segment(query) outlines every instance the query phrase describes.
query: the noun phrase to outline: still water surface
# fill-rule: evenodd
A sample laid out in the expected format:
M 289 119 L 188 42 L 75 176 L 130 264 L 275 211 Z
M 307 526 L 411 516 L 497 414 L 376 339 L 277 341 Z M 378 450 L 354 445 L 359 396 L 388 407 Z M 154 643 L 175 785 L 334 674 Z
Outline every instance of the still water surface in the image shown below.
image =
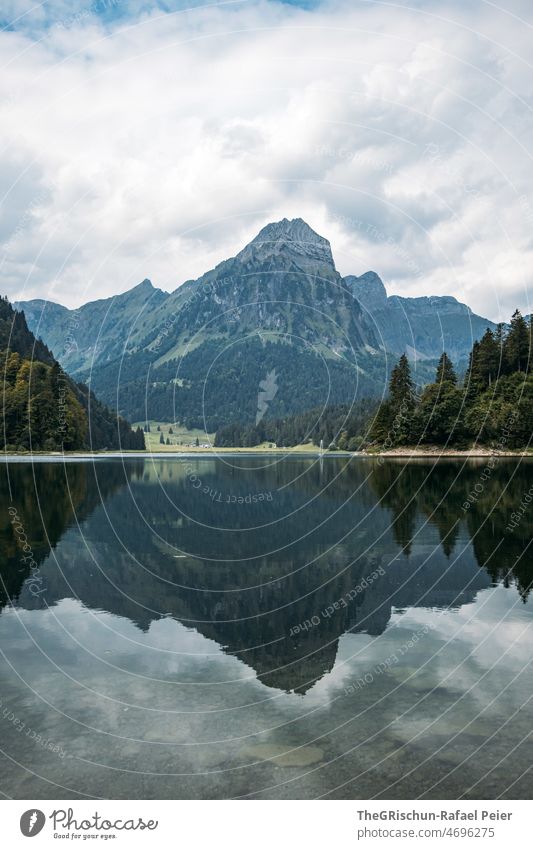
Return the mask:
M 500 461 L 486 474 L 486 461 L 386 461 L 340 458 L 224 457 L 220 459 L 132 458 L 78 462 L 11 462 L 0 470 L 0 792 L 14 798 L 460 798 L 532 798 L 533 606 L 531 602 L 533 507 L 516 512 L 533 483 L 532 464 Z

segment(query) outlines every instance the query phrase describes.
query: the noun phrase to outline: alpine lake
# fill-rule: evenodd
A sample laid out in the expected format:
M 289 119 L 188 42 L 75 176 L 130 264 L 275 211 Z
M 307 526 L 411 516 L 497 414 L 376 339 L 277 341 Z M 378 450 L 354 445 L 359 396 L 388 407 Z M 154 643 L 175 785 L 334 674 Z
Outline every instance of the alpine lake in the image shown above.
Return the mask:
M 81 459 L 17 458 L 3 463 L 0 473 L 0 791 L 8 798 L 271 799 L 531 799 L 533 775 L 533 603 L 529 592 L 533 577 L 533 462 L 526 459 L 414 460 L 333 456 L 227 455 L 218 456 L 124 456 Z

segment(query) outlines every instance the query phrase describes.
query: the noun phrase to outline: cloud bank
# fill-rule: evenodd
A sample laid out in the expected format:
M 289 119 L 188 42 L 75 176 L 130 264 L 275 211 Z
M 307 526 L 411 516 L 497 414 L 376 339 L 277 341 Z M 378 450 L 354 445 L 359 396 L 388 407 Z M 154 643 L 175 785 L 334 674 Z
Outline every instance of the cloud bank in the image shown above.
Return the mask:
M 49 298 L 71 306 L 124 291 L 146 277 L 169 291 L 235 253 L 268 221 L 299 216 L 331 241 L 338 269 L 345 274 L 377 270 L 391 293 L 407 295 L 453 294 L 490 319 L 506 319 L 515 306 L 531 312 L 528 292 L 533 264 L 532 119 L 533 68 L 527 57 L 532 34 L 533 10 L 526 3 L 372 2 L 277 3 L 264 0 L 167 6 L 106 0 L 36 5 L 15 0 L 3 4 L 4 29 L 0 32 L 2 144 L 0 167 L 0 260 L 3 292 L 13 299 Z

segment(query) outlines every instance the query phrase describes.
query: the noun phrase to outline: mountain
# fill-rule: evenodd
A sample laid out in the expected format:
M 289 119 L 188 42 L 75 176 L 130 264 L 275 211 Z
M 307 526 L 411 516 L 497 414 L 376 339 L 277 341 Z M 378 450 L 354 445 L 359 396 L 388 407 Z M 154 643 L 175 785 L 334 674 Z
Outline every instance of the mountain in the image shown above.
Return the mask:
M 374 394 L 386 378 L 385 360 L 371 327 L 336 269 L 328 241 L 314 232 L 302 219 L 285 220 L 265 227 L 242 251 L 196 280 L 189 280 L 170 295 L 159 291 L 146 281 L 128 293 L 71 310 L 41 302 L 21 303 L 35 332 L 58 351 L 61 364 L 79 379 L 90 382 L 91 387 L 102 399 L 133 420 L 178 420 L 211 430 L 236 418 L 255 420 L 262 383 L 271 375 L 270 397 L 264 402 L 267 415 L 280 416 L 313 406 L 349 400 L 359 394 Z
M 125 343 L 131 335 L 143 334 L 143 311 L 152 309 L 167 298 L 167 294 L 154 288 L 149 280 L 145 280 L 132 289 L 116 297 L 90 302 L 74 311 L 58 304 L 40 299 L 15 303 L 15 307 L 24 311 L 28 325 L 37 336 L 47 340 L 47 344 L 54 352 L 63 367 L 72 375 L 79 372 L 85 374 L 97 363 L 108 362 L 122 355 Z
M 388 380 L 389 353 L 407 350 L 417 359 L 415 377 L 421 384 L 433 377 L 434 363 L 447 343 L 452 354 L 465 355 L 472 345 L 463 343 L 468 323 L 479 336 L 489 324 L 452 298 L 414 299 L 389 298 L 379 277 L 371 271 L 361 277 L 342 278 L 335 266 L 329 242 L 300 219 L 284 220 L 268 225 L 236 255 L 195 280 L 189 280 L 172 293 L 162 292 L 146 280 L 125 294 L 86 304 L 75 311 L 44 301 L 21 302 L 31 328 L 56 352 L 63 367 L 92 386 L 97 395 L 134 421 L 150 419 L 182 422 L 211 431 L 232 421 L 251 422 L 263 416 L 279 418 L 321 405 L 345 403 L 366 396 L 381 396 Z M 461 320 L 459 342 L 452 338 L 458 315 Z
M 15 311 L 6 298 L 0 298 L 0 360 L 3 376 L 0 398 L 3 414 L 3 426 L 0 438 L 0 448 L 7 450 L 74 450 L 88 448 L 127 448 L 144 449 L 144 436 L 141 430 L 134 432 L 126 421 L 103 405 L 85 385 L 75 383 L 62 369 L 47 346 L 37 340 L 29 329 L 23 312 Z
M 354 303 L 335 267 L 329 242 L 317 234 L 301 219 L 268 224 L 236 257 L 223 262 L 197 280 L 186 282 L 170 295 L 157 289 L 147 280 L 125 293 L 111 298 L 88 303 L 74 311 L 41 299 L 17 304 L 25 312 L 30 327 L 56 351 L 62 365 L 73 374 L 86 374 L 95 366 L 110 362 L 126 353 L 151 352 L 150 360 L 157 366 L 168 360 L 182 355 L 208 338 L 221 337 L 230 339 L 252 333 L 279 341 L 287 334 L 316 346 L 326 357 L 352 352 L 378 343 L 360 307 Z
M 480 339 L 487 328 L 495 330 L 496 324 L 473 313 L 470 308 L 450 296 L 440 296 L 409 298 L 397 296 L 388 296 L 383 282 L 375 272 L 370 271 L 359 277 L 349 276 L 344 278 L 346 284 L 362 307 L 368 311 L 368 317 L 372 322 L 381 347 L 386 351 L 399 355 L 405 352 L 411 360 L 434 360 L 444 351 L 459 364 L 467 358 L 474 341 Z
M 49 366 L 53 365 L 55 361 L 52 353 L 46 345 L 40 340 L 36 340 L 33 334 L 29 329 L 23 312 L 15 311 L 6 298 L 0 298 L 0 351 L 9 351 L 18 355 L 22 358 L 28 360 L 34 359 Z

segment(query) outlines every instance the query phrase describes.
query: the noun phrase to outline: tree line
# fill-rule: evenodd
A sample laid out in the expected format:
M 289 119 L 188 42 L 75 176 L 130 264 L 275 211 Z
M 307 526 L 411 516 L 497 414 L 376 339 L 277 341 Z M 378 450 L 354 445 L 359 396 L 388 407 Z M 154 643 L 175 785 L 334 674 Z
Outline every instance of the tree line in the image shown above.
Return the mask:
M 27 326 L 24 313 L 15 311 L 6 298 L 0 298 L 0 363 L 2 367 L 2 380 L 0 388 L 0 402 L 2 406 L 2 427 L 0 431 L 0 449 L 10 451 L 50 451 L 92 449 L 128 449 L 145 450 L 143 429 L 133 430 L 127 421 L 119 416 L 99 401 L 85 384 L 76 384 L 61 368 L 47 347 L 33 336 Z
M 529 445 L 533 432 L 533 318 L 526 320 L 517 309 L 508 325 L 499 324 L 494 331 L 488 328 L 480 340 L 474 342 L 463 379 L 459 380 L 455 367 L 446 352 L 441 355 L 433 382 L 422 387 L 414 383 L 407 355 L 402 355 L 390 375 L 388 397 L 380 404 L 372 398 L 364 398 L 351 405 L 339 404 L 282 417 L 265 419 L 256 424 L 236 422 L 218 428 L 214 445 L 222 447 L 251 447 L 265 443 L 278 447 L 290 447 L 308 442 L 326 447 L 354 451 L 371 447 L 383 449 L 423 444 L 465 448 L 478 444 L 501 449 L 517 449 Z
M 522 448 L 529 445 L 533 432 L 533 319 L 527 320 L 516 310 L 508 327 L 500 323 L 494 331 L 487 329 L 481 340 L 474 342 L 464 379 L 459 381 L 453 364 L 445 352 L 441 355 L 433 382 L 421 389 L 414 386 L 407 357 L 403 354 L 391 374 L 388 397 L 381 405 L 369 432 L 369 442 L 383 448 L 422 444 L 432 444 L 466 448 L 477 443 L 502 449 Z
M 378 404 L 375 399 L 368 398 L 357 401 L 350 405 L 345 404 L 333 405 L 322 408 L 314 408 L 305 412 L 281 418 L 264 419 L 255 425 L 237 422 L 222 427 L 216 432 L 215 447 L 251 447 L 270 442 L 273 447 L 290 447 L 306 443 L 311 443 L 319 446 L 322 442 L 325 448 L 336 448 L 354 451 L 360 447 L 366 427 L 377 409 Z

